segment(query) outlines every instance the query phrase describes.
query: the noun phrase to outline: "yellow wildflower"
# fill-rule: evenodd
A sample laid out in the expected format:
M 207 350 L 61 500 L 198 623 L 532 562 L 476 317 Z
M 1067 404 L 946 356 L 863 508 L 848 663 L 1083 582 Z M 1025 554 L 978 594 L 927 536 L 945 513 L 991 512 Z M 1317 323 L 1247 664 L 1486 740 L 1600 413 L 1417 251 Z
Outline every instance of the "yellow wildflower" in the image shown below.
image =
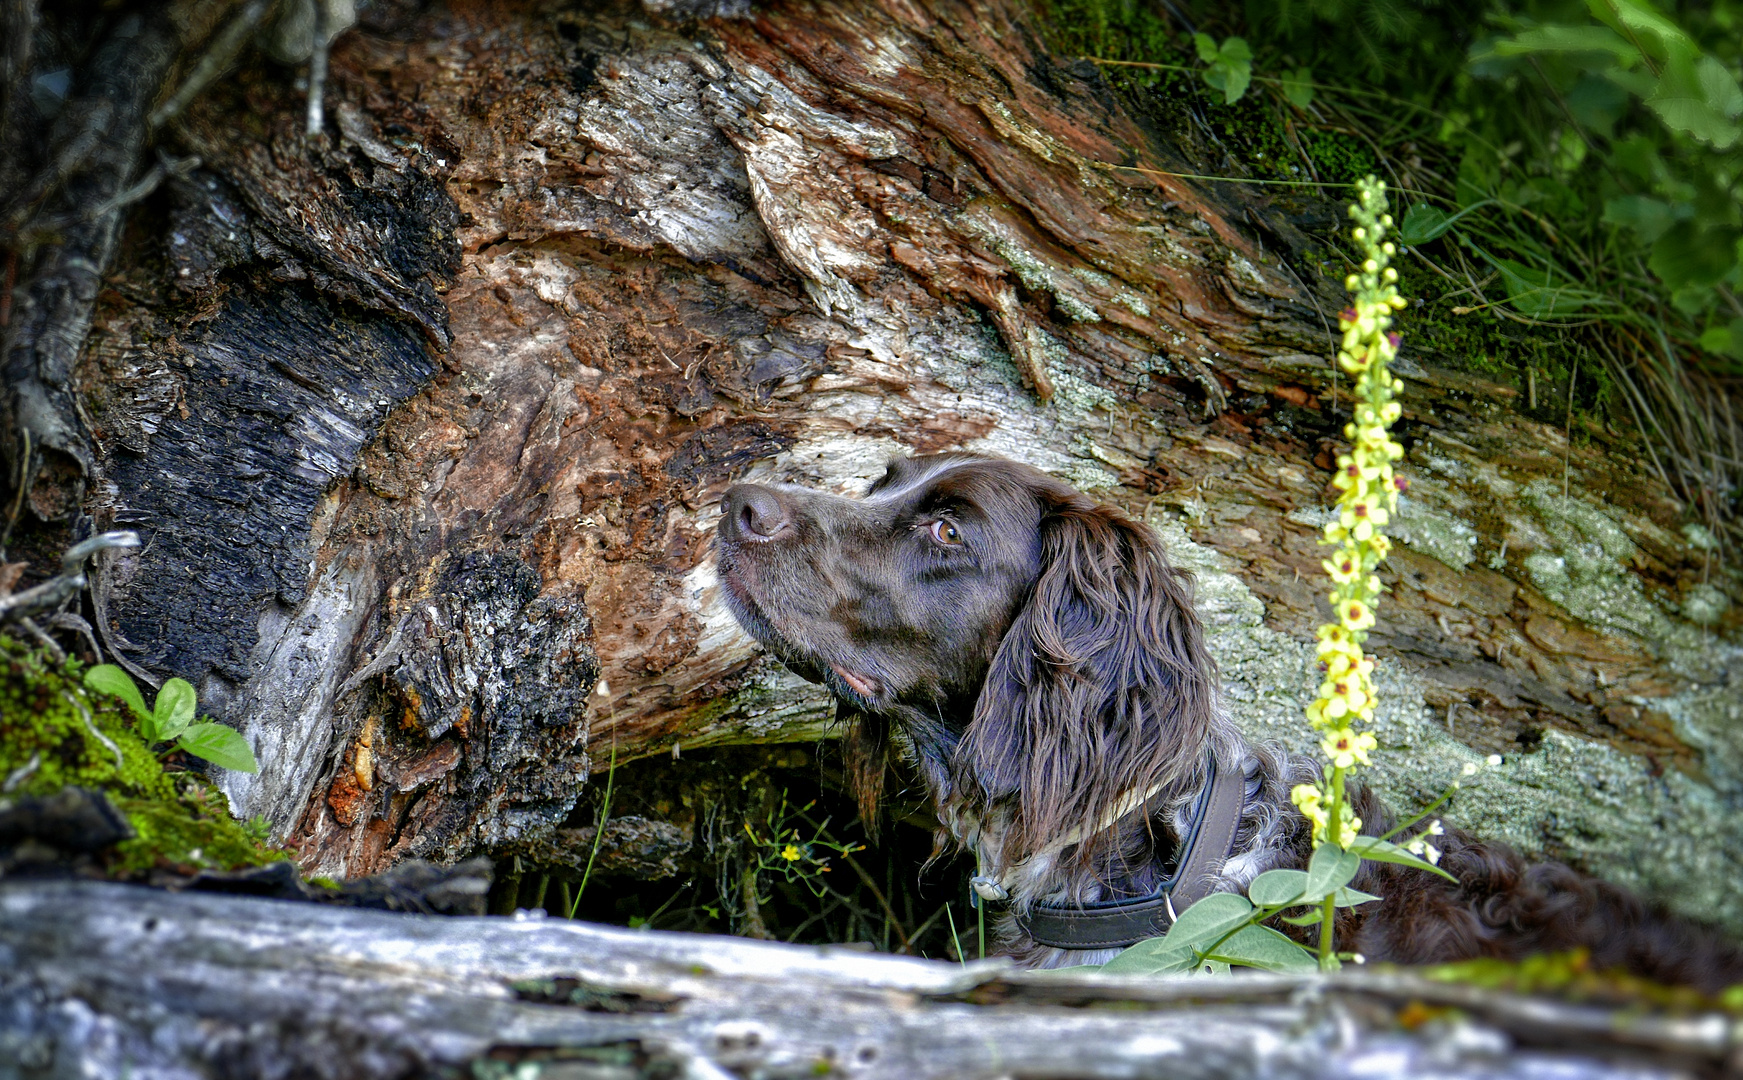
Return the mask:
M 1347 727 L 1330 731 L 1322 740 L 1321 747 L 1336 768 L 1347 769 L 1358 763 L 1365 766 L 1372 765 L 1367 753 L 1377 747 L 1377 741 L 1371 733 L 1359 732 Z
M 1341 622 L 1347 629 L 1359 631 L 1365 630 L 1374 624 L 1375 618 L 1373 611 L 1364 601 L 1354 598 L 1342 598 L 1335 601 L 1335 609 Z

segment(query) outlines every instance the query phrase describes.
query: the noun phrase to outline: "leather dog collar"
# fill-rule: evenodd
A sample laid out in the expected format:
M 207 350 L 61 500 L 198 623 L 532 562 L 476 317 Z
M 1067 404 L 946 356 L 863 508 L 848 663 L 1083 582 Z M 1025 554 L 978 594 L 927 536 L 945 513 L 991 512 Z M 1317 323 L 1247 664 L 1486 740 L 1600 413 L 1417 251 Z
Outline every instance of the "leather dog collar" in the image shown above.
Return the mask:
M 1245 783 L 1241 773 L 1218 770 L 1213 757 L 1208 764 L 1209 775 L 1205 793 L 1191 817 L 1173 875 L 1151 895 L 1127 900 L 1092 902 L 1077 906 L 1034 905 L 1027 914 L 1018 914 L 1019 927 L 1039 945 L 1068 949 L 1123 948 L 1165 932 L 1178 913 L 1208 894 L 1224 866 L 1235 838 L 1245 800 Z

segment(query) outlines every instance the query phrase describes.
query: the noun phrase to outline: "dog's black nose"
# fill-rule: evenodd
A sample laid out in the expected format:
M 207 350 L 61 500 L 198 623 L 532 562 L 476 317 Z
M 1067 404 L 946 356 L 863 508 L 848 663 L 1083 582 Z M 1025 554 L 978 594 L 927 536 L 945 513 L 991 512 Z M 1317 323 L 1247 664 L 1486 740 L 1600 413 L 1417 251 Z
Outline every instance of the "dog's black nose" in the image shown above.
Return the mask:
M 733 486 L 724 496 L 722 531 L 730 539 L 761 543 L 775 539 L 788 529 L 791 523 L 791 516 L 786 502 L 778 492 L 766 487 L 746 484 Z

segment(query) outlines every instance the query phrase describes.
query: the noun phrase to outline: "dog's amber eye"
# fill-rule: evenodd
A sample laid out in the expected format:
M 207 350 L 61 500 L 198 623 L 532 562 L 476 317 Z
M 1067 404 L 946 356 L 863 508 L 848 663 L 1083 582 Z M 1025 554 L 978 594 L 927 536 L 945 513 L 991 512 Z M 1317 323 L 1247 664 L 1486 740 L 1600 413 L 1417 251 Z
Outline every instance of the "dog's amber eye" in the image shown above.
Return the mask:
M 941 519 L 931 523 L 930 530 L 933 539 L 940 544 L 950 546 L 957 546 L 963 544 L 963 539 L 958 529 L 953 523 Z

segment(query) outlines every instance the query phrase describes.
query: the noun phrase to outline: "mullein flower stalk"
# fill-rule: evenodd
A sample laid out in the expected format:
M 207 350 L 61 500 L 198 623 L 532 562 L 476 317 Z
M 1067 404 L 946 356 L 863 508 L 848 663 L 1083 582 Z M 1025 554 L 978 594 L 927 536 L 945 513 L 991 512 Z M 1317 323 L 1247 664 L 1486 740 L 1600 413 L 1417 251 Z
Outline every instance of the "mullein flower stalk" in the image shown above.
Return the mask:
M 1404 451 L 1389 433 L 1401 410 L 1394 398 L 1404 387 L 1387 369 L 1398 349 L 1399 337 L 1390 331 L 1393 313 L 1406 305 L 1396 288 L 1397 271 L 1388 265 L 1396 246 L 1385 238 L 1394 221 L 1387 212 L 1384 183 L 1370 176 L 1359 185 L 1359 201 L 1348 210 L 1355 223 L 1351 236 L 1362 252 L 1363 263 L 1345 282 L 1354 304 L 1340 314 L 1341 344 L 1336 360 L 1354 382 L 1354 414 L 1345 431 L 1351 450 L 1337 458 L 1338 516 L 1326 525 L 1321 543 L 1337 549 L 1323 564 L 1332 581 L 1331 604 L 1337 621 L 1319 627 L 1317 651 L 1324 678 L 1306 716 L 1320 736 L 1327 767 L 1321 780 L 1292 789 L 1293 802 L 1312 823 L 1314 847 L 1330 844 L 1348 850 L 1362 825 L 1346 797 L 1346 779 L 1358 766 L 1367 766 L 1377 740 L 1361 727 L 1372 722 L 1375 707 L 1374 662 L 1364 655 L 1363 643 L 1375 620 L 1375 605 L 1383 589 L 1376 572 L 1391 548 L 1384 531 L 1407 484 L 1392 468 Z M 1337 967 L 1332 938 L 1335 896 L 1323 900 L 1319 954 L 1322 967 Z

